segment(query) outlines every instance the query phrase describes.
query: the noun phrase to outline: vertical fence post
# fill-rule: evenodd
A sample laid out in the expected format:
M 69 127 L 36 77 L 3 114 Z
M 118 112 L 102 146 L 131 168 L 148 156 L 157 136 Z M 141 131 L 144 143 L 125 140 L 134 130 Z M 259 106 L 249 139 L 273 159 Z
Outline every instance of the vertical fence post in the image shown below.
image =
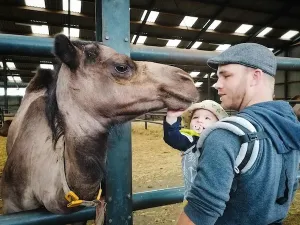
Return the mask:
M 106 199 L 107 203 L 106 218 L 106 225 L 132 225 L 132 174 L 131 141 L 131 123 L 126 123 L 126 124 L 113 128 L 109 134 L 108 147 L 107 169 L 106 180 Z M 118 52 L 123 54 L 130 55 L 130 35 L 129 0 L 96 0 L 96 40 L 101 41 L 106 45 L 112 47 Z
M 4 113 L 8 113 L 8 97 L 7 93 L 8 85 L 7 79 L 8 71 L 7 67 L 6 60 L 3 60 L 3 69 L 5 77 L 4 78 Z M 3 123 L 4 121 L 4 116 L 3 118 Z
M 145 128 L 147 131 L 147 118 L 148 118 L 146 113 L 144 117 L 145 119 Z
M 207 99 L 211 99 L 211 80 L 210 75 L 208 72 L 207 82 L 208 88 L 207 86 L 207 91 L 208 95 L 207 93 Z
M 287 100 L 288 100 L 289 87 L 288 82 L 288 73 L 289 73 L 288 71 L 284 71 L 284 99 Z M 288 49 L 284 52 L 284 56 L 287 57 L 289 56 L 289 51 Z

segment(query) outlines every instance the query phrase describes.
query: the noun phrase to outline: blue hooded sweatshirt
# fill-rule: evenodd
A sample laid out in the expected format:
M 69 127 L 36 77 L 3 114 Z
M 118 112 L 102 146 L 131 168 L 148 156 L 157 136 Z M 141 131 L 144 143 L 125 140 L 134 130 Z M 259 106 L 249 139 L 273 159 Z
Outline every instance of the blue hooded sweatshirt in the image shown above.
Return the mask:
M 197 225 L 210 225 L 214 224 L 221 225 L 265 225 L 277 223 L 280 224 L 287 214 L 295 192 L 297 188 L 297 174 L 299 162 L 300 140 L 300 125 L 292 109 L 289 104 L 283 101 L 273 101 L 256 104 L 248 107 L 236 114 L 248 120 L 255 126 L 258 131 L 263 131 L 268 135 L 267 139 L 260 140 L 260 146 L 258 156 L 254 164 L 249 171 L 243 174 L 236 175 L 234 171 L 235 160 L 241 147 L 241 142 L 237 135 L 227 130 L 219 129 L 212 131 L 205 141 L 202 149 L 202 153 L 198 161 L 197 174 L 190 192 L 187 198 L 188 202 L 184 210 L 188 217 Z

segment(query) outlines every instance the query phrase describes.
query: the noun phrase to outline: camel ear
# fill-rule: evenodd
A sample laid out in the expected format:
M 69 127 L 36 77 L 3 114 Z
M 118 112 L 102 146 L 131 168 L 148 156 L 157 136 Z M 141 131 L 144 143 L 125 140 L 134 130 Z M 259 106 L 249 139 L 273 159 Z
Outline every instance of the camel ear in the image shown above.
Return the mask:
M 60 34 L 55 37 L 54 46 L 54 52 L 57 57 L 72 70 L 76 70 L 78 68 L 79 64 L 79 60 L 77 55 L 77 51 L 75 47 L 72 43 L 65 35 L 61 34 Z

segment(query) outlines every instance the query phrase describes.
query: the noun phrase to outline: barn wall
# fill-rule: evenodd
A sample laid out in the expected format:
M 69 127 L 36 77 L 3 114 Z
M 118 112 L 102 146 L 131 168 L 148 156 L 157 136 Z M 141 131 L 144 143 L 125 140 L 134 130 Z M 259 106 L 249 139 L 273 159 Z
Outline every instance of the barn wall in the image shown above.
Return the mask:
M 11 113 L 15 113 L 17 110 L 20 104 L 22 97 L 16 96 L 8 96 L 8 112 Z M 2 110 L 4 107 L 4 97 L 2 96 L 0 96 L 0 106 Z
M 282 71 L 278 71 L 276 75 L 276 77 L 275 84 L 276 82 L 275 91 L 275 97 L 278 99 L 289 99 L 296 95 L 300 95 L 300 71 L 286 71 L 288 72 Z M 298 58 L 300 58 L 300 45 L 296 47 L 290 48 L 288 53 L 287 53 L 289 57 Z M 285 96 L 285 73 L 286 75 L 287 89 L 286 94 L 287 92 L 287 96 Z M 282 53 L 278 56 L 286 56 L 284 55 L 286 54 Z

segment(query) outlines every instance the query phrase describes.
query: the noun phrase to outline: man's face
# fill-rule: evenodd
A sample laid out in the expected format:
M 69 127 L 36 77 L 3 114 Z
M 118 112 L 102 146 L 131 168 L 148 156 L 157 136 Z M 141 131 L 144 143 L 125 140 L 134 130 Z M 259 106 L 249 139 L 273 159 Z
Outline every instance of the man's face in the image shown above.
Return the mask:
M 229 64 L 227 65 L 220 65 L 217 72 L 218 76 L 218 80 L 214 87 L 218 90 L 219 97 L 220 95 L 221 104 L 224 109 L 230 109 L 239 111 L 245 99 L 246 95 L 247 87 L 249 76 L 249 70 L 245 67 L 241 65 L 237 64 Z

